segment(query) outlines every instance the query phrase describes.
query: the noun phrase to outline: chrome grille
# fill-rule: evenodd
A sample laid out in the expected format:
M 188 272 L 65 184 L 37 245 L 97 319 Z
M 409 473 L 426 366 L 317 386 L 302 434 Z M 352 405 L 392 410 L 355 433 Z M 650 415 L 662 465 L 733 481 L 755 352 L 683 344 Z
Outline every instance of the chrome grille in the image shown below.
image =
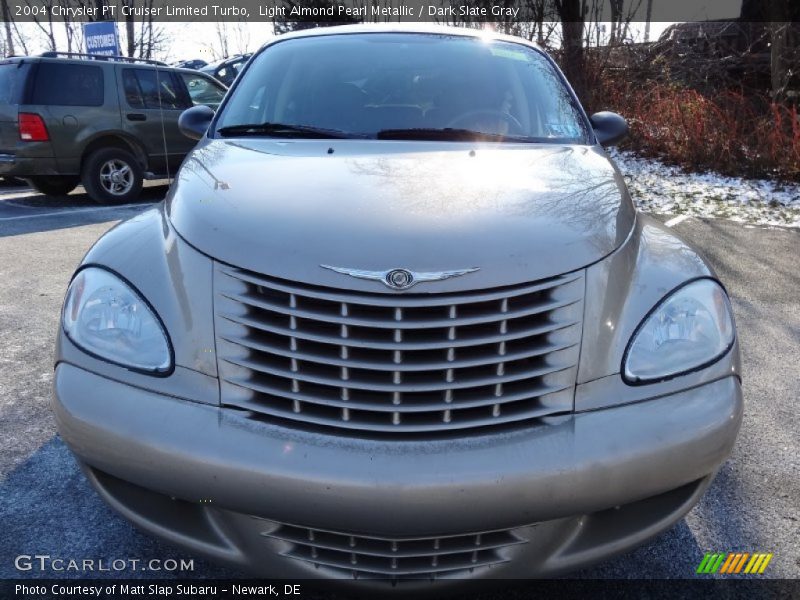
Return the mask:
M 510 530 L 506 530 L 442 537 L 408 538 L 397 539 L 359 536 L 347 533 L 324 531 L 291 525 L 272 523 L 271 527 L 260 533 L 264 537 L 284 542 L 287 546 L 280 552 L 284 556 L 309 563 L 318 568 L 332 570 L 331 575 L 358 578 L 432 578 L 450 576 L 508 562 L 503 549 L 527 542 Z
M 525 285 L 464 293 L 365 293 L 299 284 L 217 264 L 215 275 L 216 332 L 223 405 L 248 411 L 249 415 L 338 428 L 401 433 L 430 432 L 486 427 L 572 411 L 582 320 L 584 284 L 582 271 Z

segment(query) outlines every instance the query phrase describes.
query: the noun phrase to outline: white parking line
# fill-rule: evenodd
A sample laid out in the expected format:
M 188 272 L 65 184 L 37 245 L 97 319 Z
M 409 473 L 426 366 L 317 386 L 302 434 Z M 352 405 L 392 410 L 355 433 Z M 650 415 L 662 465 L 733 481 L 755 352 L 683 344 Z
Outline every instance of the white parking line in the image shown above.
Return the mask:
M 110 211 L 136 207 L 146 207 L 146 204 L 125 204 L 116 206 L 98 207 L 96 208 L 92 207 L 72 209 L 68 208 L 64 210 L 53 212 L 14 216 L 10 217 L 0 217 L 0 221 L 10 221 L 28 219 L 43 218 L 55 216 L 77 214 L 81 213 Z
M 670 219 L 665 222 L 664 225 L 671 228 L 680 223 L 691 217 L 689 215 L 683 214 Z

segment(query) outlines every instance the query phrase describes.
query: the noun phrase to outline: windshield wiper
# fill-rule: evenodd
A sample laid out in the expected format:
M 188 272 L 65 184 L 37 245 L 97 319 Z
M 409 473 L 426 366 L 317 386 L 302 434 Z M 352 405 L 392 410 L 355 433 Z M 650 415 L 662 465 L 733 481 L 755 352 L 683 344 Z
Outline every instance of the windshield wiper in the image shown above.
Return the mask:
M 265 122 L 266 123 L 240 124 L 222 127 L 216 131 L 223 136 L 261 136 L 288 137 L 299 137 L 311 139 L 341 139 L 362 137 L 357 135 L 334 129 L 327 129 L 310 126 Z
M 411 128 L 409 129 L 387 129 L 379 131 L 376 135 L 377 139 L 390 140 L 420 140 L 443 141 L 503 141 L 526 142 L 533 141 L 533 138 L 482 132 L 468 129 L 450 128 Z

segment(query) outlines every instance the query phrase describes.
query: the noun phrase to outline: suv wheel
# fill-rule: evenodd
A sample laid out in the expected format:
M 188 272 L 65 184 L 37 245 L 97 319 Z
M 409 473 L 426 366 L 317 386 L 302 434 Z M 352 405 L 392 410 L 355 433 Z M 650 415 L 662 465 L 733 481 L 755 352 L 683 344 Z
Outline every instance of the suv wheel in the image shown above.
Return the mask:
M 28 183 L 36 190 L 41 193 L 50 196 L 62 196 L 66 195 L 74 189 L 79 184 L 79 178 L 72 176 L 40 176 L 27 179 Z
M 133 154 L 123 149 L 111 147 L 98 150 L 92 153 L 85 162 L 82 171 L 82 181 L 90 197 L 98 203 L 107 204 L 122 204 L 136 199 L 141 191 L 143 183 L 143 173 L 141 167 Z

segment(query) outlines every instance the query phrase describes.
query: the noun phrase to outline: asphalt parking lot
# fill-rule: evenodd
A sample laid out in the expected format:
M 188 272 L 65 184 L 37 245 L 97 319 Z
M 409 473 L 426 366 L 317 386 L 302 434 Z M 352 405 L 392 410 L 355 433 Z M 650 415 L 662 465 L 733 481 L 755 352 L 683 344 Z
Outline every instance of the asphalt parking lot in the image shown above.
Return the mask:
M 62 200 L 47 199 L 21 186 L 0 186 L 0 371 L 0 557 L 0 578 L 59 575 L 52 573 L 19 573 L 13 559 L 20 554 L 86 558 L 189 558 L 181 551 L 164 545 L 139 532 L 105 506 L 89 488 L 72 457 L 56 433 L 50 410 L 53 342 L 64 292 L 74 268 L 93 241 L 118 221 L 132 216 L 164 197 L 165 186 L 148 187 L 140 203 L 118 207 L 97 207 L 79 190 Z M 646 545 L 622 557 L 572 575 L 581 578 L 691 578 L 705 552 L 753 551 L 775 553 L 766 575 L 776 578 L 800 578 L 800 362 L 800 230 L 749 226 L 726 221 L 689 219 L 678 221 L 664 217 L 676 231 L 703 251 L 731 293 L 742 348 L 746 407 L 743 425 L 734 452 L 699 505 L 679 524 Z M 195 559 L 195 571 L 186 576 L 226 577 L 239 575 Z M 149 571 L 147 577 L 172 576 Z

